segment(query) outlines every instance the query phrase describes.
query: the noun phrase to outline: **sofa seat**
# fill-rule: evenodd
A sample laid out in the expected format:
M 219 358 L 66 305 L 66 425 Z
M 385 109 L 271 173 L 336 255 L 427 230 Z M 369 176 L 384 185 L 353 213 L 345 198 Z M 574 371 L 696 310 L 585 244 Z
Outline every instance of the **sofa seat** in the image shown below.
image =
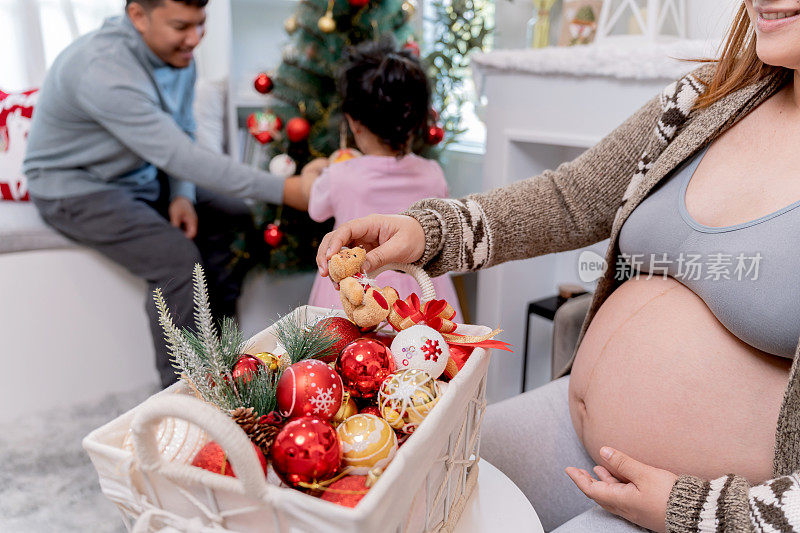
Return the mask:
M 77 247 L 77 245 L 47 225 L 40 216 L 34 204 L 30 202 L 18 202 L 0 201 L 0 254 L 23 251 L 56 249 Z

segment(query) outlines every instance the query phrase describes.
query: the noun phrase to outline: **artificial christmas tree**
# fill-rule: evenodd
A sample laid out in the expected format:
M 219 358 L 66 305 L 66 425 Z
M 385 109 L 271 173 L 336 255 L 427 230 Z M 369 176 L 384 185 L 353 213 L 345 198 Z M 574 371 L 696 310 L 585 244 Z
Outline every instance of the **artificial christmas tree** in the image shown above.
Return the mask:
M 256 87 L 266 86 L 265 75 L 269 80 L 269 96 L 261 116 L 271 120 L 258 122 L 255 115 L 250 122 L 266 126 L 250 130 L 263 143 L 269 159 L 290 157 L 298 172 L 310 159 L 329 156 L 339 149 L 351 147 L 336 85 L 336 77 L 344 49 L 362 42 L 392 35 L 400 47 L 420 51 L 411 20 L 417 10 L 412 0 L 305 0 L 299 3 L 296 11 L 283 25 L 292 40 L 283 50 L 283 62 L 267 76 L 262 72 L 254 82 Z M 432 110 L 429 124 L 418 136 L 413 150 L 427 157 L 435 157 L 460 130 L 459 108 L 463 100 L 447 93 L 458 89 L 465 74 L 468 52 L 481 47 L 489 31 L 484 14 L 478 13 L 473 0 L 437 0 L 433 3 L 437 37 L 430 43 L 430 53 L 421 59 L 432 82 L 434 108 L 441 106 L 440 113 Z M 315 269 L 316 250 L 323 235 L 332 228 L 331 222 L 320 224 L 312 222 L 305 213 L 286 207 L 263 204 L 256 208 L 255 223 L 267 242 L 250 242 L 244 236 L 234 245 L 240 256 L 251 258 L 271 271 L 290 272 Z M 281 238 L 275 236 L 276 228 L 280 228 Z M 289 168 L 281 158 L 281 168 Z

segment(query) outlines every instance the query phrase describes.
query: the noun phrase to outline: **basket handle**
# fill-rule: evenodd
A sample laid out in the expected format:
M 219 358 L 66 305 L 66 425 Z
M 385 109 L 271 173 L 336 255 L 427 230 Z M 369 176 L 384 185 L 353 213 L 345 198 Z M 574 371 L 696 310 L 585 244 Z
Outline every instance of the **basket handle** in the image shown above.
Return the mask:
M 196 398 L 180 394 L 168 394 L 152 398 L 141 405 L 131 423 L 132 437 L 135 451 L 143 470 L 157 472 L 177 483 L 188 484 L 208 483 L 212 478 L 208 477 L 209 472 L 192 466 L 166 461 L 158 451 L 157 436 L 158 425 L 163 418 L 170 417 L 179 418 L 196 425 L 208 433 L 226 452 L 237 477 L 214 476 L 212 482 L 217 488 L 234 492 L 240 492 L 243 485 L 245 493 L 263 500 L 268 494 L 269 486 L 265 481 L 261 465 L 254 451 L 250 440 L 235 422 L 217 409 Z
M 403 272 L 412 276 L 418 283 L 422 291 L 422 298 L 423 302 L 430 301 L 436 299 L 435 289 L 432 280 L 425 270 L 418 266 L 410 264 L 390 263 L 374 271 L 368 273 L 368 278 L 373 278 L 382 273 L 390 270 Z

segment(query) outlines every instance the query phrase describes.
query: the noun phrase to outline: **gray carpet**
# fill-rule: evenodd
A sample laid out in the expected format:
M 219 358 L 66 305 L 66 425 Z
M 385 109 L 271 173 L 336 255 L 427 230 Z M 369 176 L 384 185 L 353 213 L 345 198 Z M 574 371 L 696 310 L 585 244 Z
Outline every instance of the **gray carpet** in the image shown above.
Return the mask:
M 81 445 L 81 440 L 91 431 L 138 404 L 158 389 L 152 388 L 131 393 L 110 396 L 93 404 L 28 416 L 14 423 L 0 424 L 0 532 L 29 533 L 73 532 L 92 533 L 121 532 L 125 530 L 118 510 L 101 493 L 96 472 Z

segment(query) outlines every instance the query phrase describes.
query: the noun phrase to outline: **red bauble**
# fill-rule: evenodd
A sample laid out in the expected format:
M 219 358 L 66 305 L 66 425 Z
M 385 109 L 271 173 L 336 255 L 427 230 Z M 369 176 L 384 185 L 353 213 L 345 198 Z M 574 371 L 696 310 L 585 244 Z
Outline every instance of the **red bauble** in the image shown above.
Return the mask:
M 219 444 L 214 441 L 210 441 L 199 451 L 192 461 L 191 465 L 219 474 L 236 477 L 226 454 Z M 254 443 L 253 447 L 266 476 L 267 471 L 267 463 L 263 453 Z
M 296 486 L 300 483 L 311 483 L 328 479 L 339 469 L 341 461 L 341 446 L 336 432 L 331 425 L 317 417 L 301 417 L 287 423 L 276 437 L 271 449 L 272 464 L 275 470 L 288 485 Z
M 299 142 L 304 140 L 309 136 L 310 130 L 310 123 L 304 118 L 300 117 L 296 117 L 288 120 L 286 127 L 286 132 L 288 139 L 292 142 Z
M 289 418 L 313 415 L 325 420 L 330 420 L 338 411 L 342 403 L 343 391 L 343 386 L 341 377 L 325 363 L 315 359 L 307 359 L 294 364 L 287 368 L 283 373 L 277 384 L 276 392 L 277 408 L 281 415 Z
M 378 417 L 383 418 L 381 414 L 380 409 L 375 405 L 367 405 L 359 410 L 359 414 L 370 414 Z
M 328 486 L 322 494 L 321 499 L 347 507 L 355 507 L 361 499 L 362 499 L 370 489 L 366 486 L 367 476 L 348 475 L 340 479 Z
M 408 40 L 403 47 L 404 49 L 408 50 L 414 55 L 418 57 L 419 57 L 421 53 L 420 49 L 419 44 L 412 40 Z
M 280 244 L 284 237 L 284 233 L 277 224 L 271 223 L 266 227 L 264 234 L 264 239 L 266 243 L 273 247 L 276 247 Z
M 428 144 L 435 145 L 439 143 L 443 140 L 444 136 L 444 130 L 440 126 L 436 125 L 429 126 L 427 133 L 426 140 Z
M 232 371 L 232 376 L 234 380 L 238 379 L 242 379 L 246 382 L 249 382 L 254 376 L 254 375 L 263 364 L 260 360 L 253 356 L 248 354 L 243 354 L 236 362 Z
M 335 362 L 343 348 L 361 336 L 361 331 L 354 323 L 347 319 L 342 317 L 331 317 L 320 320 L 319 325 L 338 340 L 325 354 L 317 358 L 327 363 Z
M 343 349 L 337 361 L 336 367 L 347 389 L 353 398 L 372 398 L 376 396 L 381 384 L 395 369 L 395 364 L 389 348 L 377 341 L 365 338 L 360 338 L 351 343 Z
M 369 0 L 348 0 L 349 4 L 353 7 L 361 8 L 369 4 Z
M 254 81 L 254 87 L 256 91 L 262 94 L 266 94 L 270 92 L 273 88 L 273 82 L 269 75 L 265 73 L 259 73 L 256 77 Z
M 262 145 L 270 142 L 277 136 L 277 132 L 281 129 L 282 125 L 280 118 L 268 111 L 266 112 L 257 112 L 249 115 L 247 121 L 248 130 Z

